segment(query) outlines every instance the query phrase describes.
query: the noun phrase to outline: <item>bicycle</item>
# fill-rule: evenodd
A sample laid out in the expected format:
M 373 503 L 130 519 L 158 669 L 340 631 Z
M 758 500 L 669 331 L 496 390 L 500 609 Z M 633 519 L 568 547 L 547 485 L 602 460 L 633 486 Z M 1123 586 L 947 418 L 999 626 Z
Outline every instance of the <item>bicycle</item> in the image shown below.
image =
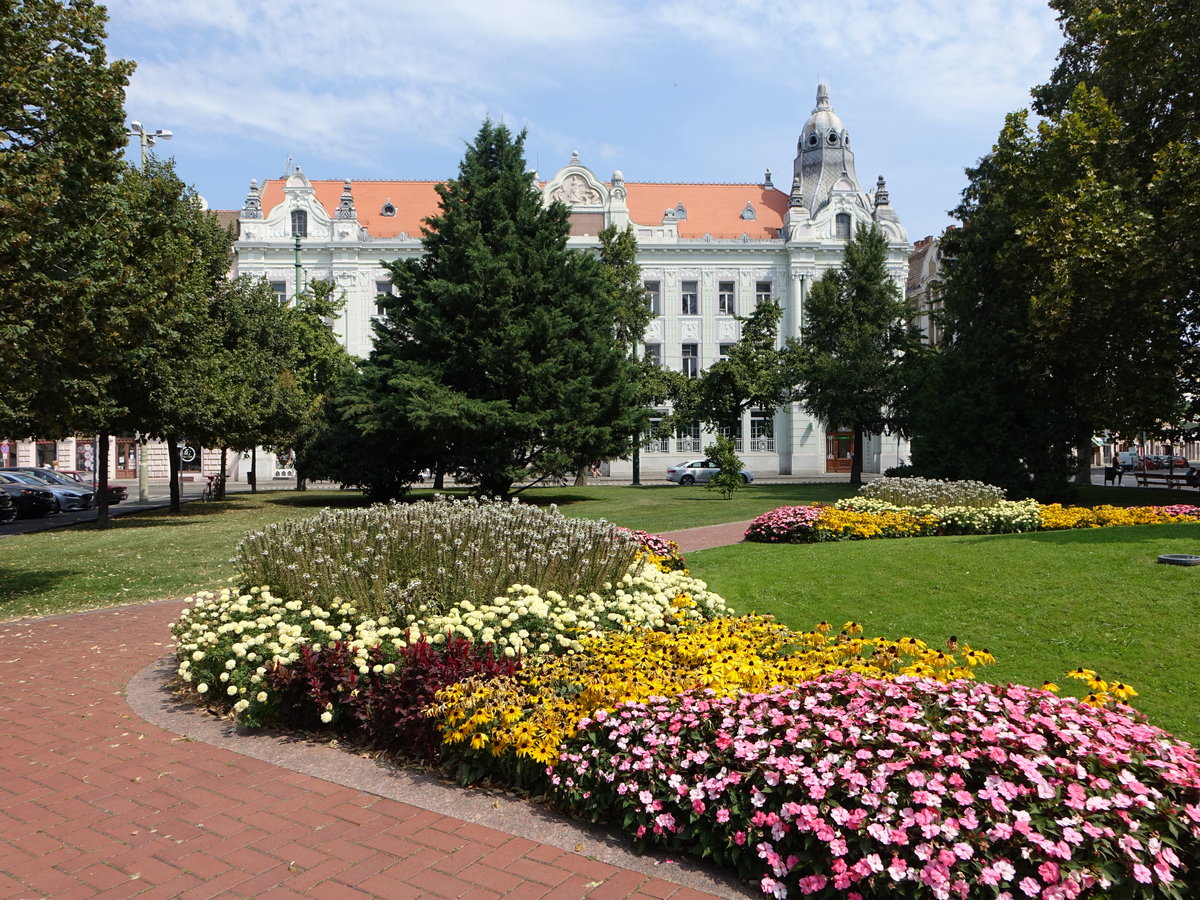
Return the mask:
M 202 491 L 201 498 L 202 502 L 209 502 L 217 500 L 217 484 L 215 475 L 207 475 L 207 483 Z

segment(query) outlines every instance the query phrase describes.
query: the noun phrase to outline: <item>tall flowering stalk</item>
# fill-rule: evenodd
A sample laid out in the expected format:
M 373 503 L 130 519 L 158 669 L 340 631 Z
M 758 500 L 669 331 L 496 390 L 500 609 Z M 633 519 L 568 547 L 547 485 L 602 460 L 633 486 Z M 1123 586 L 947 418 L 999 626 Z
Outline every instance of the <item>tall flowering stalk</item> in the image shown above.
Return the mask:
M 237 562 L 243 584 L 269 585 L 277 595 L 312 603 L 338 597 L 371 614 L 395 616 L 414 613 L 422 606 L 428 611 L 443 611 L 456 603 L 500 596 L 516 582 L 565 593 L 586 593 L 623 577 L 641 548 L 635 536 L 608 523 L 569 518 L 556 511 L 513 502 L 440 497 L 430 502 L 373 506 L 364 510 L 324 511 L 314 518 L 274 525 L 246 537 L 238 547 Z

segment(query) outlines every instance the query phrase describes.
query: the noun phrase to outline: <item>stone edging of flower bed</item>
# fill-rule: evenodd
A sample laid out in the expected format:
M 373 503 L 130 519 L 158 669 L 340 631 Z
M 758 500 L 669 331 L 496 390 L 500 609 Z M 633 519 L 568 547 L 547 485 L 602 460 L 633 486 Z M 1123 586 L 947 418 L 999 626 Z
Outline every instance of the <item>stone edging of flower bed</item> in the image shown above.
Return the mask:
M 138 672 L 126 687 L 126 701 L 134 713 L 150 723 L 177 735 L 289 770 L 561 849 L 730 900 L 762 896 L 756 889 L 690 858 L 679 859 L 651 851 L 639 856 L 629 846 L 628 838 L 617 831 L 568 820 L 541 806 L 500 791 L 469 789 L 295 735 L 269 730 L 249 731 L 187 703 L 166 686 L 177 675 L 175 656 L 164 656 Z

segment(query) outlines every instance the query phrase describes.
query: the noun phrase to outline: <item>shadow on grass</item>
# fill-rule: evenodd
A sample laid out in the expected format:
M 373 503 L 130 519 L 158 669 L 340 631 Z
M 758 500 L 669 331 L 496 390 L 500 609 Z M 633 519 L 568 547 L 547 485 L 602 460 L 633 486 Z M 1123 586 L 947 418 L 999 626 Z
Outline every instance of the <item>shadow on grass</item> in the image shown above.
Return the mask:
M 79 572 L 65 569 L 46 571 L 24 571 L 5 566 L 0 568 L 0 620 L 6 616 L 9 604 L 30 596 L 42 595 L 56 588 L 66 580 L 79 574 Z

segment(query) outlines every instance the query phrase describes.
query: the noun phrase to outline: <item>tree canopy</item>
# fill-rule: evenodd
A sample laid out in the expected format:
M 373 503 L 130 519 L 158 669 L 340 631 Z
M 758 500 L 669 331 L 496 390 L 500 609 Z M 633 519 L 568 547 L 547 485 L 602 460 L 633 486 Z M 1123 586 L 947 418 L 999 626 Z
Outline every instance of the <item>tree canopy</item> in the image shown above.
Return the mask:
M 964 226 L 946 237 L 945 346 L 929 379 L 955 391 L 928 390 L 913 447 L 914 462 L 928 473 L 980 478 L 1004 485 L 1012 492 L 1057 493 L 1073 469 L 1083 481 L 1089 477 L 1093 436 L 1107 432 L 1114 435 L 1169 434 L 1196 415 L 1198 360 L 1195 351 L 1199 224 L 1194 184 L 1200 173 L 1194 69 L 1200 57 L 1200 8 L 1188 1 L 1054 0 L 1066 38 L 1050 81 L 1034 90 L 1035 109 L 1045 117 L 1031 128 L 1026 112 L 1010 114 L 994 150 L 969 172 L 969 184 L 956 212 Z M 953 444 L 962 448 L 952 463 L 947 451 Z
M 124 90 L 134 66 L 126 61 L 108 61 L 104 44 L 105 10 L 88 0 L 66 4 L 49 0 L 10 0 L 0 4 L 0 342 L 5 348 L 5 365 L 22 376 L 8 380 L 0 394 L 0 431 L 57 436 L 79 426 L 78 412 L 94 405 L 104 388 L 78 377 L 72 353 L 90 330 L 93 310 L 106 304 L 113 278 L 112 243 L 121 231 L 114 227 L 114 191 L 124 164 L 120 155 L 126 144 L 123 110 Z
M 762 301 L 749 315 L 736 317 L 741 324 L 741 338 L 729 348 L 726 357 L 712 364 L 698 378 L 682 381 L 677 399 L 677 415 L 683 421 L 701 421 L 718 430 L 728 432 L 738 427 L 745 412 L 750 409 L 772 411 L 794 399 L 800 374 L 797 368 L 798 346 L 790 339 L 779 346 L 778 332 L 783 310 L 776 300 Z
M 620 307 L 595 255 L 567 249 L 569 209 L 557 203 L 546 206 L 527 172 L 523 152 L 525 137 L 487 120 L 466 152 L 457 177 L 439 186 L 440 212 L 425 221 L 422 258 L 390 264 L 395 296 L 380 298 L 386 314 L 376 325 L 375 348 L 363 366 L 358 397 L 342 409 L 352 413 L 362 434 L 394 434 L 410 467 L 459 470 L 488 494 L 506 496 L 516 482 L 570 472 L 578 460 L 629 449 L 636 422 L 633 365 L 614 326 Z
M 798 395 L 810 412 L 829 427 L 847 427 L 853 429 L 856 449 L 852 462 L 850 483 L 861 483 L 865 432 L 880 433 L 899 424 L 896 414 L 904 388 L 904 359 L 920 346 L 920 332 L 908 323 L 909 311 L 897 285 L 886 269 L 887 241 L 881 230 L 860 223 L 846 247 L 841 268 L 827 271 L 813 286 L 805 302 L 801 344 L 797 350 Z

